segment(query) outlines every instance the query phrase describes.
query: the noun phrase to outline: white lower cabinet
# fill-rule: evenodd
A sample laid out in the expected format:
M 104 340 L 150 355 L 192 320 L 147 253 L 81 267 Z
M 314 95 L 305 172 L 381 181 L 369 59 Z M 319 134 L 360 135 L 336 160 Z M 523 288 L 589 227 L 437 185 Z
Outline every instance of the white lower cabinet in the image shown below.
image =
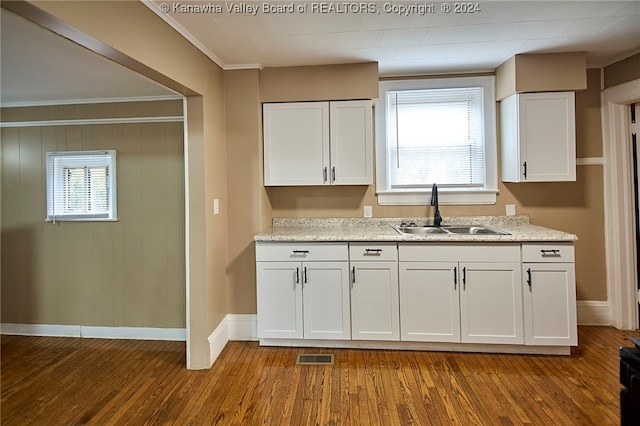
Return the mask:
M 351 338 L 350 319 L 348 255 L 346 244 L 286 244 L 270 243 L 256 245 L 258 333 L 258 338 L 311 339 L 327 339 L 338 340 Z
M 573 243 L 410 243 L 266 243 L 256 242 L 258 338 L 278 344 L 292 344 L 284 340 L 344 340 L 397 342 L 422 342 L 427 346 L 457 343 L 479 350 L 495 345 L 529 345 L 534 354 L 552 347 L 553 353 L 566 353 L 567 347 L 577 345 L 576 298 L 574 252 Z
M 504 344 L 520 344 L 524 342 L 523 334 L 520 251 L 519 245 L 500 246 L 421 245 L 401 244 L 399 248 L 401 332 L 402 340 L 411 341 L 481 343 Z M 495 258 L 506 261 L 495 263 Z
M 523 282 L 525 283 L 523 292 L 525 335 L 525 343 L 531 345 L 577 346 L 577 340 L 576 295 L 575 278 L 574 249 L 572 244 L 523 244 Z
M 377 340 L 396 341 L 400 340 L 400 329 L 397 251 L 396 244 L 362 244 L 356 243 L 350 245 L 351 287 L 351 323 L 353 340 Z
M 460 319 L 459 288 L 457 280 L 457 262 L 400 262 L 399 281 L 400 285 L 401 337 L 403 341 L 460 342 Z
M 524 344 L 522 303 L 521 268 L 520 263 L 513 262 L 497 263 L 460 263 L 460 272 L 462 276 L 462 288 L 460 293 L 461 341 L 467 343 Z
M 302 295 L 302 287 L 299 282 L 299 275 L 301 266 L 301 262 L 257 262 L 257 301 L 258 323 L 258 338 L 303 338 Z

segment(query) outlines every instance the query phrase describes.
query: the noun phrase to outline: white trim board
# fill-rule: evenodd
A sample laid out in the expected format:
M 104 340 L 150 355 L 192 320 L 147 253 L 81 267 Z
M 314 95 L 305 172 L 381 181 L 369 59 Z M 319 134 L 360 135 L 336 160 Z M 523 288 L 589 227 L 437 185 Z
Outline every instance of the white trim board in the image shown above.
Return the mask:
M 610 305 L 608 301 L 581 301 L 577 301 L 577 321 L 579 325 L 611 326 L 613 322 L 612 320 L 611 309 Z
M 640 79 L 608 88 L 601 93 L 601 110 L 603 145 L 604 172 L 605 253 L 607 277 L 607 296 L 610 306 L 613 326 L 620 329 L 637 329 L 637 303 L 636 299 L 638 278 L 637 274 L 635 237 L 634 198 L 632 178 L 632 160 L 629 127 L 629 104 L 640 100 Z
M 218 357 L 228 342 L 229 341 L 228 318 L 228 314 L 216 328 L 211 334 L 208 338 L 209 345 L 210 363 L 209 368 L 211 367 Z
M 148 117 L 109 118 L 97 119 L 79 119 L 57 120 L 24 121 L 8 122 L 0 122 L 0 128 L 40 127 L 59 126 L 88 125 L 117 124 L 148 123 L 184 122 L 184 116 L 150 116 Z
M 114 327 L 71 325 L 31 324 L 1 323 L 0 328 L 2 334 L 11 335 L 60 337 L 95 338 L 110 339 L 154 340 L 182 341 L 186 341 L 186 329 L 182 328 L 162 328 L 140 327 Z

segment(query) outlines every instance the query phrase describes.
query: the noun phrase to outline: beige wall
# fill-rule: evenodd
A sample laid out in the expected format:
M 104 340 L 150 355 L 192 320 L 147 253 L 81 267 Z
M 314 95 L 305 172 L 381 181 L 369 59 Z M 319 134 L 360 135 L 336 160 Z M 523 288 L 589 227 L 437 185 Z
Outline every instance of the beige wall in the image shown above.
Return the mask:
M 586 73 L 586 54 L 582 52 L 574 52 L 572 53 L 518 54 L 511 58 L 496 69 L 496 99 L 500 100 L 515 93 L 527 92 L 583 90 L 587 88 Z
M 185 327 L 184 188 L 183 123 L 139 123 L 7 128 L 2 129 L 2 286 L 2 323 L 8 323 L 177 328 Z M 118 222 L 46 222 L 46 191 L 45 154 L 50 151 L 93 150 L 117 150 Z M 68 119 L 74 119 L 68 113 L 73 107 L 57 107 L 12 109 L 3 111 L 3 118 L 54 116 L 62 114 Z M 114 105 L 91 106 L 102 116 Z M 181 116 L 182 101 L 173 102 L 172 109 Z M 78 106 L 77 111 L 84 111 L 88 106 Z
M 206 368 L 210 366 L 209 337 L 227 314 L 227 198 L 223 76 L 222 70 L 202 53 L 139 1 L 112 2 L 108 1 L 63 1 L 57 2 L 35 1 L 30 2 L 46 14 L 29 13 L 29 19 L 51 29 L 68 32 L 67 23 L 73 30 L 69 37 L 91 49 L 95 44 L 92 40 L 97 40 L 103 53 L 147 76 L 163 83 L 187 96 L 187 127 L 189 136 L 185 142 L 188 150 L 187 164 L 188 244 L 189 261 L 188 270 L 188 365 L 192 368 Z M 213 216 L 212 207 L 214 198 L 220 199 L 220 215 Z
M 264 194 L 262 166 L 261 129 L 262 115 L 260 97 L 259 70 L 238 70 L 224 72 L 224 79 L 226 106 L 227 160 L 231 166 L 227 170 L 229 214 L 228 225 L 229 238 L 228 255 L 228 300 L 231 313 L 255 313 L 256 307 L 255 284 L 256 277 L 255 268 L 255 252 L 252 237 L 271 222 L 270 207 Z
M 323 101 L 328 100 L 371 99 L 378 97 L 378 64 L 374 62 L 336 65 L 266 68 L 261 73 L 261 102 Z
M 604 88 L 608 88 L 613 86 L 631 81 L 636 79 L 640 79 L 640 53 L 639 53 L 607 66 L 604 70 Z
M 583 300 L 606 300 L 602 170 L 602 166 L 578 166 L 576 183 L 500 184 L 496 205 L 470 206 L 441 206 L 441 212 L 446 220 L 446 216 L 497 215 L 505 214 L 505 204 L 515 204 L 518 213 L 530 215 L 532 223 L 577 234 L 580 240 L 576 243 L 578 299 Z M 274 217 L 362 217 L 363 205 L 372 205 L 374 217 L 394 217 L 429 216 L 433 214 L 431 206 L 378 206 L 374 186 L 333 187 L 268 187 L 267 191 L 272 207 Z M 596 69 L 588 72 L 588 89 L 576 93 L 576 119 L 577 151 L 580 157 L 598 157 L 602 155 L 602 147 L 599 112 L 600 71 Z

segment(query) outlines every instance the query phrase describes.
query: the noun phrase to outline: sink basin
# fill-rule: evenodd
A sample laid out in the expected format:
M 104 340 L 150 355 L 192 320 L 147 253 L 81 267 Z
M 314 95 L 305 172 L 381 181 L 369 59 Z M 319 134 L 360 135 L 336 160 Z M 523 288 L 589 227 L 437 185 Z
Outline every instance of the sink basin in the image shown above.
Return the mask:
M 431 226 L 401 226 L 393 225 L 392 227 L 399 233 L 405 235 L 427 235 L 436 234 L 459 235 L 509 235 L 508 233 L 488 227 L 479 225 L 457 225 L 437 227 Z
M 508 233 L 487 227 L 483 226 L 479 226 L 473 225 L 469 226 L 463 225 L 465 226 L 448 226 L 444 228 L 448 231 L 453 234 L 479 235 L 508 235 Z
M 393 226 L 394 229 L 401 234 L 418 235 L 441 234 L 450 234 L 446 230 L 440 227 L 426 226 Z

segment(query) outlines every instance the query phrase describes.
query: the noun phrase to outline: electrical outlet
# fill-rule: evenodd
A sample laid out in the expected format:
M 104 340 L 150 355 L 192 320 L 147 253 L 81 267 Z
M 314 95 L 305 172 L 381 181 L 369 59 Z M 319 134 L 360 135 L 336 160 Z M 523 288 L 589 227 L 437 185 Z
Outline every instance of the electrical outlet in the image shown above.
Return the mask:
M 506 206 L 506 215 L 508 216 L 512 216 L 516 215 L 516 211 L 515 206 L 514 204 L 509 204 L 507 205 Z
M 371 218 L 372 216 L 372 206 L 364 206 L 364 217 L 367 218 Z
M 219 210 L 219 199 L 214 199 L 213 205 L 214 215 L 219 215 L 220 211 Z

